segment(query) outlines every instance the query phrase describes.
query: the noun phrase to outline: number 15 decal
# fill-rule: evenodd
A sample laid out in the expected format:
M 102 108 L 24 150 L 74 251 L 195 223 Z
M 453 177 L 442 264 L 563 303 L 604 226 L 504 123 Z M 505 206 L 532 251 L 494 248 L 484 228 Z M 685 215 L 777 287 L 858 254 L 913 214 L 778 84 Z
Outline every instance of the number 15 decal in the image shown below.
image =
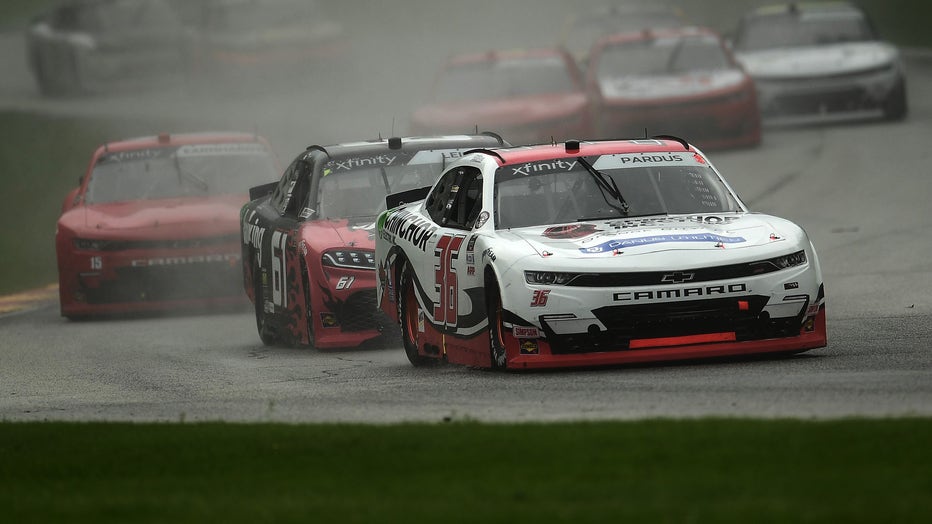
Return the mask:
M 439 302 L 434 305 L 434 320 L 439 324 L 444 324 L 451 327 L 455 327 L 457 323 L 457 275 L 452 266 L 452 261 L 458 259 L 459 250 L 466 236 L 444 235 L 438 239 L 438 243 L 434 251 L 437 262 L 434 266 L 435 274 L 435 289 L 439 294 Z

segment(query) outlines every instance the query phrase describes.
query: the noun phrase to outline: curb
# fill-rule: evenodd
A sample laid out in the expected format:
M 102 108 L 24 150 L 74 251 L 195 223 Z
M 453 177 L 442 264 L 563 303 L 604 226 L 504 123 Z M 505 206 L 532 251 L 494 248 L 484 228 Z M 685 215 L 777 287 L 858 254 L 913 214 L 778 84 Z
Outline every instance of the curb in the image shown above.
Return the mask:
M 5 296 L 0 296 L 0 315 L 5 315 L 11 313 L 32 309 L 47 305 L 57 299 L 58 293 L 58 284 L 51 284 L 45 287 Z

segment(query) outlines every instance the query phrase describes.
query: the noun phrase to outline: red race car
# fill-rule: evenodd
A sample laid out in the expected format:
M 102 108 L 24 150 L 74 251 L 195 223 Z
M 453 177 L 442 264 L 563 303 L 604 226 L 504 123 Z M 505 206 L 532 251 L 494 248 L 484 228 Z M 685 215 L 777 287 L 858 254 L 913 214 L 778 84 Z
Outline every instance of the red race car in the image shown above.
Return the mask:
M 584 137 L 591 133 L 587 107 L 587 99 L 581 75 L 573 58 L 563 49 L 535 49 L 460 55 L 451 59 L 439 74 L 435 82 L 432 102 L 415 110 L 411 118 L 411 129 L 414 134 L 450 133 L 478 127 L 496 129 L 513 144 L 549 143 L 553 140 Z
M 709 149 L 754 146 L 761 141 L 761 125 L 754 82 L 736 61 L 718 34 L 706 28 L 672 28 L 611 35 L 597 41 L 590 54 L 587 83 L 591 98 L 597 134 L 602 137 L 635 137 L 659 133 L 691 137 L 699 146 Z
M 278 164 L 266 140 L 251 133 L 164 134 L 103 144 L 94 152 L 87 171 L 64 201 L 62 213 L 57 224 L 56 237 L 61 315 L 71 318 L 98 315 L 242 303 L 245 299 L 240 286 L 239 213 L 251 186 L 277 178 Z
M 279 182 L 253 188 L 250 192 L 253 200 L 241 210 L 243 274 L 247 293 L 254 303 L 258 334 L 265 344 L 309 345 L 319 348 L 351 347 L 379 337 L 383 327 L 393 325 L 378 316 L 375 290 L 377 277 L 374 257 L 376 218 L 386 207 L 386 194 L 409 191 L 411 201 L 419 199 L 436 180 L 443 168 L 469 150 L 507 145 L 499 136 L 489 134 L 430 137 L 394 138 L 326 146 L 312 146 L 298 156 L 285 171 Z M 417 224 L 411 223 L 404 234 L 423 243 L 431 236 Z

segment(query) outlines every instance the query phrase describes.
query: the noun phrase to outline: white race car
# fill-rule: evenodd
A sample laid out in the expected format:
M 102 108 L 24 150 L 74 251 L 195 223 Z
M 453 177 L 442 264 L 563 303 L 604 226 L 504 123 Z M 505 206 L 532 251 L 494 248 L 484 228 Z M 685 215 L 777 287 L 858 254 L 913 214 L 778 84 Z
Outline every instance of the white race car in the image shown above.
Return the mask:
M 861 10 L 845 2 L 790 4 L 759 8 L 743 16 L 733 45 L 736 57 L 755 80 L 762 117 L 768 124 L 788 124 L 838 121 L 868 118 L 903 119 L 908 111 L 905 74 L 897 47 L 878 39 L 871 23 Z
M 415 366 L 442 360 L 473 366 L 515 369 L 605 365 L 761 353 L 791 353 L 826 346 L 823 282 L 817 255 L 805 231 L 785 219 L 750 212 L 701 152 L 680 139 L 658 137 L 642 140 L 584 142 L 472 151 L 448 167 L 433 187 L 388 196 L 388 208 L 377 220 L 378 307 L 400 323 L 406 355 Z

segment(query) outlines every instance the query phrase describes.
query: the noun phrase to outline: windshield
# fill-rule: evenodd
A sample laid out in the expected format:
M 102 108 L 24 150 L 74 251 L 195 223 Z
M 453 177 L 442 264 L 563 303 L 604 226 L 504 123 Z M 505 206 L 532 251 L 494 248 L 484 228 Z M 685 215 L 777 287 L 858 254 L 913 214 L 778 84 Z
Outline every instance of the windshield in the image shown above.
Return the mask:
M 444 165 L 438 157 L 438 162 L 400 165 L 394 166 L 363 167 L 347 170 L 325 170 L 318 186 L 318 201 L 319 217 L 328 218 L 373 217 L 385 209 L 385 197 L 389 194 L 425 187 L 432 185 L 440 175 Z
M 191 196 L 206 196 L 226 194 L 247 194 L 250 187 L 278 179 L 277 168 L 271 153 L 260 144 L 243 143 L 239 144 L 210 144 L 183 146 L 176 148 L 156 148 L 115 153 L 104 155 L 95 166 L 88 184 L 86 202 L 98 203 Z
M 609 155 L 587 158 L 596 170 L 615 181 L 624 203 L 612 196 L 592 173 L 588 172 L 578 161 L 567 159 L 500 167 L 496 173 L 495 188 L 496 228 L 501 229 L 569 223 L 580 221 L 666 214 L 688 214 L 741 211 L 741 207 L 713 169 L 705 163 L 692 160 L 692 155 L 666 153 L 655 155 Z
M 536 95 L 574 92 L 578 89 L 562 57 L 551 56 L 537 58 L 507 59 L 450 66 L 439 79 L 435 90 L 437 100 L 443 102 L 453 102 L 500 99 Z
M 616 44 L 605 48 L 599 56 L 598 73 L 599 80 L 629 76 L 656 76 L 699 71 L 711 71 L 727 69 L 732 67 L 718 39 L 712 36 L 703 35 L 679 38 L 665 38 Z
M 795 15 L 791 14 L 753 18 L 749 19 L 740 29 L 735 45 L 738 49 L 750 51 L 763 49 L 783 47 L 814 46 L 846 42 L 870 41 L 874 38 L 865 18 L 855 13 L 845 15 Z
M 218 0 L 209 5 L 206 23 L 208 27 L 215 29 L 232 30 L 248 30 L 260 28 L 288 26 L 298 23 L 305 23 L 319 15 L 319 7 L 311 0 L 290 1 L 280 0 L 273 1 L 243 0 Z
M 565 38 L 564 45 L 577 56 L 584 56 L 590 49 L 594 41 L 603 36 L 612 34 L 639 31 L 647 29 L 668 28 L 678 27 L 682 25 L 682 21 L 675 13 L 666 11 L 634 13 L 610 12 L 593 14 L 579 19 L 573 24 Z

